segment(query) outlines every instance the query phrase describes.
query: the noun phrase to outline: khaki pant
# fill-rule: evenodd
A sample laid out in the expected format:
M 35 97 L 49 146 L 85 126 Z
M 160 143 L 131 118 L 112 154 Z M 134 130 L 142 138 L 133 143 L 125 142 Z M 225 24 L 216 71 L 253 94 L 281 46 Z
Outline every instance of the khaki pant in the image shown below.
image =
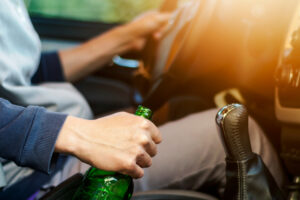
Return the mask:
M 143 178 L 135 181 L 135 191 L 142 191 L 167 188 L 172 189 L 182 189 L 202 191 L 215 191 L 222 192 L 225 184 L 225 153 L 218 134 L 215 122 L 215 118 L 217 111 L 216 109 L 194 114 L 179 120 L 168 123 L 159 128 L 163 136 L 163 141 L 158 147 L 158 154 L 153 160 L 153 165 L 149 168 L 145 170 L 145 174 Z M 249 126 L 250 138 L 253 151 L 262 156 L 262 158 L 277 182 L 281 187 L 284 181 L 284 176 L 278 156 L 260 128 L 253 119 L 249 118 Z M 74 158 L 70 158 L 62 171 L 56 174 L 49 185 L 56 185 L 65 179 L 76 173 L 81 172 L 83 173 L 90 167 Z

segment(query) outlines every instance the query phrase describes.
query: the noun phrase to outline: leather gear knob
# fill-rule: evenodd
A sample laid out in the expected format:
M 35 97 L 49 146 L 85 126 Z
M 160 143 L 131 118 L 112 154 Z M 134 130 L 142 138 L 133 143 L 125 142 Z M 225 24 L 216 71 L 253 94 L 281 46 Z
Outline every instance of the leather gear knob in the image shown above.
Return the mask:
M 232 104 L 222 108 L 218 113 L 216 120 L 219 130 L 222 141 L 226 151 L 227 159 L 236 161 L 240 161 L 248 159 L 252 157 L 253 155 L 250 142 L 248 130 L 248 114 L 246 109 L 244 106 L 237 104 Z

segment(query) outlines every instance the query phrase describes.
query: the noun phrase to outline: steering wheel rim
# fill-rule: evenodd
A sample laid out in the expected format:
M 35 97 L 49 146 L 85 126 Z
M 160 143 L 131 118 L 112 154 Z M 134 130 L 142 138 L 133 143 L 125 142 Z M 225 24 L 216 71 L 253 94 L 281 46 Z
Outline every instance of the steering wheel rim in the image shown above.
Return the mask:
M 185 40 L 177 38 L 179 34 L 184 37 L 186 36 L 191 25 L 190 21 L 185 19 L 192 9 L 194 14 L 196 9 L 192 7 L 192 4 L 186 5 L 178 8 L 174 11 L 172 19 L 170 20 L 167 28 L 167 32 L 161 40 L 157 41 L 153 39 L 150 39 L 146 47 L 145 53 L 143 57 L 144 67 L 150 75 L 152 80 L 157 79 L 159 75 L 166 71 L 170 67 L 165 64 L 171 65 L 172 61 L 176 56 Z M 165 2 L 161 11 L 164 11 L 167 7 Z M 197 4 L 201 1 L 195 0 L 190 1 Z
M 143 62 L 144 64 L 141 68 L 140 73 L 146 80 L 144 85 L 148 83 L 148 87 L 139 89 L 148 103 L 154 98 L 153 96 L 159 95 L 161 99 L 161 103 L 164 103 L 163 95 L 168 96 L 177 85 L 183 82 L 188 78 L 188 74 L 191 69 L 187 68 L 184 64 L 193 62 L 196 57 L 191 57 L 192 53 L 199 45 L 197 39 L 207 27 L 214 11 L 217 0 L 202 1 L 196 0 L 193 0 L 181 5 L 174 13 L 172 18 L 168 26 L 168 30 L 164 37 L 160 41 L 150 40 L 146 46 L 143 57 Z M 163 12 L 166 7 L 164 3 L 164 8 L 161 9 Z M 139 83 L 139 87 L 144 83 Z M 165 91 L 167 87 L 169 91 Z

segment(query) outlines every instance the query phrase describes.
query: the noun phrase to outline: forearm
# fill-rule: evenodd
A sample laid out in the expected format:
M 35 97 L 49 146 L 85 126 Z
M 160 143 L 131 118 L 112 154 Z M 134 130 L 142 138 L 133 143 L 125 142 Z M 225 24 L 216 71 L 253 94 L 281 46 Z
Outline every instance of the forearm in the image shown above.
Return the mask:
M 75 81 L 97 70 L 109 62 L 110 62 L 114 55 L 122 54 L 129 51 L 140 51 L 144 46 L 148 37 L 152 35 L 155 39 L 159 39 L 162 36 L 165 24 L 169 21 L 170 15 L 156 12 L 150 12 L 128 24 L 123 25 L 97 37 L 82 45 L 76 48 L 59 52 L 60 58 L 65 76 L 68 81 Z
M 58 134 L 63 123 L 64 123 L 66 116 L 61 114 L 48 112 L 44 108 L 31 106 L 26 108 L 14 105 L 0 98 L 0 157 L 16 162 L 19 165 L 29 167 L 47 172 L 50 172 L 50 166 L 54 164 L 54 160 L 52 160 L 54 148 Z
M 65 76 L 68 81 L 75 81 L 86 76 L 95 71 L 99 69 L 109 63 L 115 55 L 121 54 L 131 49 L 133 45 L 132 42 L 131 36 L 129 36 L 123 26 L 121 26 L 110 31 L 87 42 L 73 49 L 65 50 L 59 52 L 59 54 Z

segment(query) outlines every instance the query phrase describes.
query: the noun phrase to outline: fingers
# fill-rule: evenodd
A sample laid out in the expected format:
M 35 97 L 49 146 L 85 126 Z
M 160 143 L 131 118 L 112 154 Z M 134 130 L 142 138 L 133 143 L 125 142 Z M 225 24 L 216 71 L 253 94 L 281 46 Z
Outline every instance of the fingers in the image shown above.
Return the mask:
M 170 28 L 171 24 L 170 25 L 171 14 L 167 13 L 161 13 L 156 15 L 157 30 L 153 34 L 154 39 L 158 40 L 160 39 L 167 33 Z
M 128 160 L 134 160 L 134 162 L 129 165 L 132 168 L 127 169 L 125 173 L 133 177 L 134 178 L 140 178 L 142 177 L 144 173 L 142 168 L 147 168 L 151 166 L 152 164 L 152 158 L 150 157 L 154 157 L 157 153 L 157 144 L 161 142 L 161 135 L 157 127 L 150 121 L 143 118 L 138 119 L 142 120 L 139 124 L 143 131 L 138 133 L 135 137 L 134 139 L 137 143 L 137 146 L 131 150 L 130 159 Z
M 144 173 L 144 172 L 143 168 L 147 168 L 151 166 L 152 164 L 152 160 L 148 153 L 141 147 L 137 146 L 137 147 L 132 149 L 131 153 L 122 156 L 122 160 L 123 160 L 121 167 L 122 165 L 122 167 L 120 171 L 121 173 L 126 174 L 134 178 L 139 178 L 143 177 Z
M 153 11 L 149 11 L 147 12 L 146 12 L 137 17 L 133 20 L 133 22 L 136 21 L 145 19 L 149 20 L 151 19 L 157 23 L 163 24 L 167 22 L 171 18 L 172 14 L 171 13 L 163 12 Z
M 132 178 L 137 179 L 142 178 L 144 175 L 144 170 L 140 167 L 137 165 L 136 164 L 136 169 L 134 171 L 131 175 Z
M 144 119 L 142 119 L 144 120 L 140 123 L 141 127 L 144 131 L 143 133 L 139 134 L 137 139 L 139 143 L 151 157 L 154 157 L 157 153 L 157 149 L 156 144 L 159 144 L 162 140 L 161 134 L 159 130 L 151 121 Z
M 158 23 L 163 24 L 167 23 L 170 19 L 172 15 L 173 14 L 167 13 L 159 13 L 156 15 L 156 19 Z
M 150 135 L 151 139 L 157 144 L 161 143 L 162 139 L 162 138 L 161 134 L 159 130 L 151 121 L 144 119 L 144 120 L 141 124 L 142 128 L 146 130 Z
M 147 145 L 144 146 L 146 152 L 152 157 L 156 156 L 157 154 L 157 147 L 155 143 L 151 140 L 150 141 Z
M 168 31 L 169 30 L 169 26 L 165 26 L 163 27 L 159 30 L 157 31 L 153 34 L 153 38 L 156 40 L 160 40 Z
M 156 11 L 152 11 L 144 14 L 133 21 L 135 23 L 132 23 L 140 35 L 147 36 L 150 34 L 155 34 L 155 32 L 159 33 L 160 31 L 158 30 L 165 30 L 164 27 L 169 21 L 170 20 L 172 15 L 168 13 L 160 13 Z
M 174 21 L 175 21 L 178 15 L 178 12 L 174 12 L 172 13 L 160 13 L 160 15 L 157 15 L 157 20 L 159 23 L 157 24 L 160 24 L 159 29 L 155 32 L 153 34 L 153 38 L 157 40 L 159 40 L 160 39 L 170 31 L 174 25 Z
M 152 159 L 149 155 L 149 154 L 144 151 L 142 151 L 138 156 L 136 160 L 136 164 L 140 166 L 142 168 L 147 168 L 151 166 L 152 164 Z
M 126 163 L 125 161 L 123 169 L 120 172 L 120 173 L 125 174 L 131 176 L 131 177 L 136 179 L 141 178 L 144 176 L 144 170 L 137 164 L 135 163 L 137 162 L 128 162 Z
M 135 152 L 135 157 L 134 162 L 132 162 L 129 166 L 128 170 L 126 173 L 132 177 L 137 179 L 143 177 L 144 173 L 144 172 L 143 168 L 147 168 L 151 166 L 152 164 L 152 159 L 148 153 L 146 152 L 141 148 Z
M 157 153 L 157 149 L 156 145 L 152 139 L 149 133 L 145 132 L 146 133 L 140 134 L 140 135 L 138 139 L 137 139 L 139 143 L 140 146 L 152 157 L 154 157 Z

